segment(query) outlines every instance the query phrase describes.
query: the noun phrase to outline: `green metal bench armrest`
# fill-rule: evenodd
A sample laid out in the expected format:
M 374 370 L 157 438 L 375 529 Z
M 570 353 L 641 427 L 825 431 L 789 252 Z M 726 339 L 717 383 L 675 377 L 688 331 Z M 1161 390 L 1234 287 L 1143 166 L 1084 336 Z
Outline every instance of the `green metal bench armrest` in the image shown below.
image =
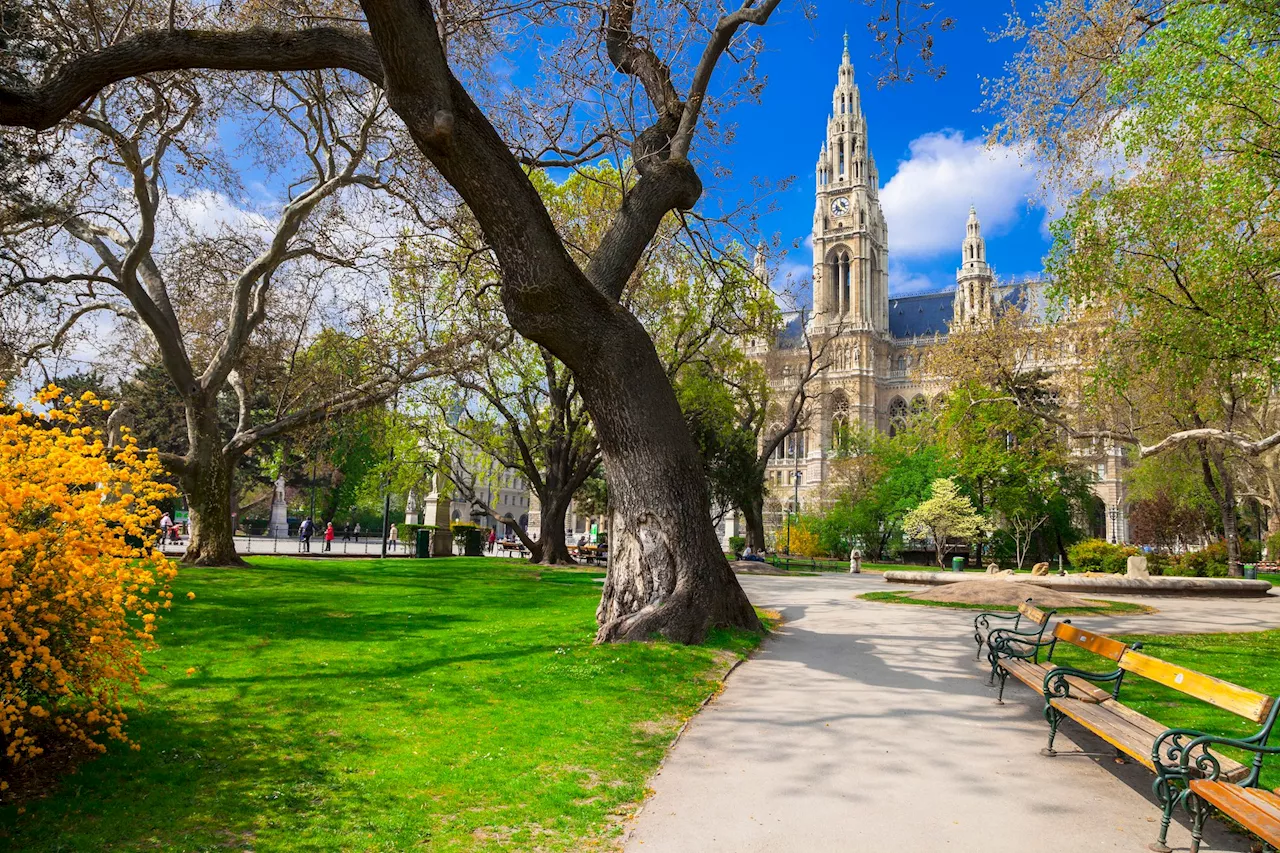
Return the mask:
M 1016 623 L 1021 619 L 1022 613 L 982 612 L 976 616 L 974 620 L 975 630 L 980 630 L 983 628 L 990 628 L 990 619 L 1012 620 Z
M 1156 743 L 1158 748 L 1166 739 L 1170 742 L 1164 748 L 1166 756 L 1178 762 L 1178 773 L 1188 779 L 1194 767 L 1195 775 L 1211 781 L 1217 780 L 1222 772 L 1218 757 L 1208 749 L 1209 745 L 1225 746 L 1254 753 L 1251 770 L 1248 776 L 1238 784 L 1248 788 L 1257 785 L 1264 755 L 1280 755 L 1280 746 L 1267 746 L 1266 741 L 1270 727 L 1265 725 L 1260 731 L 1243 739 L 1203 733 L 1185 729 L 1176 729 L 1162 734 Z M 1159 752 L 1156 748 L 1152 754 L 1160 765 Z M 1193 738 L 1184 742 L 1182 738 Z
M 1070 696 L 1070 686 L 1066 678 L 1071 677 L 1078 677 L 1091 682 L 1116 682 L 1116 688 L 1112 691 L 1114 696 L 1124 675 L 1124 671 L 1120 669 L 1107 673 L 1101 673 L 1088 671 L 1065 666 L 1058 666 L 1046 673 L 1043 684 L 1046 703 L 1053 698 L 1066 698 Z

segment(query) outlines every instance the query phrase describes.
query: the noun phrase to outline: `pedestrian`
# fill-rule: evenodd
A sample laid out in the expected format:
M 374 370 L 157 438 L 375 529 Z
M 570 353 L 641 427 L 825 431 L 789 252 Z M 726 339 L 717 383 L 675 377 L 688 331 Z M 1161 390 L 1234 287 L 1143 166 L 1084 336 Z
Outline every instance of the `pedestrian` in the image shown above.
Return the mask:
M 496 550 L 496 540 L 497 542 L 496 530 L 490 530 L 488 538 L 488 549 L 490 553 L 494 553 Z
M 354 526 L 354 538 L 357 544 L 360 540 L 361 530 L 361 524 L 357 521 Z
M 343 526 L 343 540 L 341 541 L 348 542 L 351 540 L 351 522 L 349 521 Z
M 169 537 L 169 532 L 173 524 L 172 519 L 167 511 L 162 514 L 159 522 L 160 532 L 160 536 L 158 542 L 158 546 L 163 546 Z
M 393 524 L 389 528 L 388 544 L 389 550 L 394 551 L 398 549 L 398 530 L 397 525 Z
M 332 520 L 327 525 L 324 535 L 325 542 L 324 547 L 324 552 L 330 552 L 335 533 Z
M 310 553 L 310 540 L 314 530 L 314 526 L 309 516 L 301 524 L 299 530 L 299 552 Z

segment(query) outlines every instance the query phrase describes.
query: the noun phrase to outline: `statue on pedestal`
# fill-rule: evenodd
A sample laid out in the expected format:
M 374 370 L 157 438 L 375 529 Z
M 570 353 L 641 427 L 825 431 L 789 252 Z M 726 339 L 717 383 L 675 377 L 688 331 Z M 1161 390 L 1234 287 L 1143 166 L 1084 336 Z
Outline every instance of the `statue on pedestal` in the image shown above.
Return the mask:
M 275 483 L 270 513 L 270 524 L 268 530 L 268 536 L 275 538 L 289 538 L 287 515 L 287 506 L 285 494 L 285 477 L 280 473 Z

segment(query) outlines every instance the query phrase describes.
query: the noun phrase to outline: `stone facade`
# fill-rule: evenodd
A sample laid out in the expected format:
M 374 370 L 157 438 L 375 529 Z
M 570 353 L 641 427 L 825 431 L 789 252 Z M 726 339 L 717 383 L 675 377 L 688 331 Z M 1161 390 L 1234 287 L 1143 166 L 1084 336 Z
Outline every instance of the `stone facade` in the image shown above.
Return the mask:
M 805 430 L 782 443 L 766 470 L 774 523 L 797 501 L 802 509 L 822 502 L 829 462 L 845 428 L 859 425 L 891 434 L 912 411 L 934 406 L 945 389 L 943 381 L 921 374 L 913 359 L 957 329 L 990 320 L 1004 304 L 1019 304 L 1038 323 L 1039 283 L 998 284 L 987 254 L 977 211 L 971 207 L 960 243 L 961 260 L 954 290 L 890 297 L 888 276 L 889 234 L 879 199 L 878 175 L 867 139 L 867 119 L 862 109 L 846 42 L 816 167 L 811 311 L 790 316 L 776 342 L 747 344 L 747 353 L 768 361 L 772 384 L 780 395 L 793 386 L 807 359 L 802 334 L 827 342 L 828 367 L 817 380 L 817 402 Z M 1125 486 L 1122 476 L 1124 460 L 1116 448 L 1078 448 L 1096 473 L 1095 494 L 1102 500 L 1105 529 L 1096 526 L 1094 533 L 1124 543 L 1128 538 Z M 1067 354 L 1046 353 L 1036 366 L 1063 370 Z

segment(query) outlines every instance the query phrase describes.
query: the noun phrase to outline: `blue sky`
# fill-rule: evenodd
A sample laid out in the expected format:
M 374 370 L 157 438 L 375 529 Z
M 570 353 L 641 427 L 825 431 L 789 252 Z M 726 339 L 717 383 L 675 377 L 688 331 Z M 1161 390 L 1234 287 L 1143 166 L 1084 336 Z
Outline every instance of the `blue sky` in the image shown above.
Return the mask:
M 881 198 L 889 224 L 891 294 L 942 289 L 953 285 L 968 206 L 977 205 L 991 262 L 1002 279 L 1038 273 L 1048 246 L 1044 209 L 1027 203 L 1039 188 L 1034 166 L 1009 149 L 987 150 L 986 133 L 995 117 L 983 111 L 982 77 L 998 77 L 1016 46 L 1008 41 L 992 42 L 988 34 L 1001 27 L 1008 2 L 939 1 L 935 10 L 956 18 L 956 28 L 936 36 L 936 54 L 948 71 L 940 82 L 917 75 L 915 82 L 877 89 L 874 49 L 865 25 L 872 11 L 858 1 L 819 2 L 817 20 L 805 21 L 795 4 L 783 4 L 765 28 L 767 51 L 759 65 L 768 82 L 759 103 L 740 104 L 727 116 L 736 123 L 736 142 L 720 155 L 734 177 L 707 189 L 730 199 L 750 192 L 749 181 L 755 176 L 775 181 L 797 176 L 790 189 L 776 198 L 780 210 L 762 216 L 763 233 L 780 237 L 785 248 L 811 232 L 814 201 L 814 166 L 824 133 L 846 27 L 850 35 L 850 52 L 867 119 L 870 144 L 880 174 Z M 807 276 L 812 258 L 804 246 L 781 262 L 781 272 Z

